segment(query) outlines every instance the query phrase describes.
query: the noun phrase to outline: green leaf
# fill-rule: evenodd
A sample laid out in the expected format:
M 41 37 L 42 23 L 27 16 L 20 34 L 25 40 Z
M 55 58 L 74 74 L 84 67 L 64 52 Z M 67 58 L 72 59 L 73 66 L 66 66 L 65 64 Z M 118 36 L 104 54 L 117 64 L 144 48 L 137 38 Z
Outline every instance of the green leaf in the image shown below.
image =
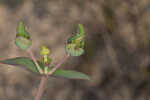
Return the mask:
M 17 32 L 18 30 L 18 34 L 21 34 L 25 32 L 25 27 L 22 21 L 20 21 L 18 25 Z
M 11 65 L 15 65 L 19 67 L 27 69 L 29 71 L 30 71 L 34 72 L 39 73 L 39 72 L 34 62 L 30 59 L 26 57 L 16 57 L 18 58 L 13 58 L 0 61 L 0 63 Z M 43 68 L 44 70 L 44 66 L 39 62 L 38 62 L 42 70 Z
M 34 62 L 32 62 L 34 61 L 26 57 L 15 57 L 17 58 L 13 58 L 0 61 L 0 63 L 5 64 L 19 66 L 17 67 L 23 68 L 29 71 L 37 73 L 39 76 L 40 74 Z M 72 79 L 81 79 L 90 80 L 89 76 L 83 73 L 75 71 L 70 70 L 66 70 L 58 69 L 52 74 L 52 76 L 57 77 L 62 77 Z M 44 70 L 44 66 L 39 62 L 38 62 L 42 70 Z M 50 75 L 49 77 L 51 77 Z
M 85 35 L 84 34 L 85 32 L 82 24 L 78 24 L 79 30 L 79 34 Z
M 26 29 L 25 30 L 25 26 L 23 22 L 21 21 L 20 21 L 17 28 L 17 36 L 16 34 L 17 37 L 20 36 L 24 37 L 28 39 L 30 38 L 30 36 Z
M 52 76 L 61 77 L 72 79 L 81 79 L 90 80 L 90 77 L 87 75 L 83 73 L 75 71 L 70 70 L 66 70 L 58 69 L 52 74 Z

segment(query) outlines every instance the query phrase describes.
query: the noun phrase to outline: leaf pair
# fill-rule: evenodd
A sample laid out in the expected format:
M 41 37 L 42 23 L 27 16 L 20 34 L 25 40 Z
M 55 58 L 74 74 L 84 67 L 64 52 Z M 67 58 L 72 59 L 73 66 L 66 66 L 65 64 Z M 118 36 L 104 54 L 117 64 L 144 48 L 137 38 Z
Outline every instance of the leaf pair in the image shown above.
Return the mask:
M 27 70 L 38 74 L 39 76 L 40 74 L 34 62 L 30 59 L 26 57 L 18 57 L 16 58 L 8 59 L 0 61 L 0 63 L 5 64 L 18 66 Z M 72 79 L 83 79 L 90 80 L 90 79 L 86 74 L 79 72 L 70 70 L 66 70 L 58 69 L 52 74 L 52 76 L 61 77 Z M 39 62 L 38 62 L 42 70 L 44 70 L 44 66 Z

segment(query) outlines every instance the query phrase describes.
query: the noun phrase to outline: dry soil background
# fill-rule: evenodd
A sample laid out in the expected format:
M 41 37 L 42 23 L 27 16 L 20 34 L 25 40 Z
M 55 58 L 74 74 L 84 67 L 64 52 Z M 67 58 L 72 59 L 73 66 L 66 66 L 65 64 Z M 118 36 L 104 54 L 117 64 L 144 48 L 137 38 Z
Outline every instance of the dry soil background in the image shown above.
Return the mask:
M 149 0 L 0 0 L 0 59 L 10 58 L 18 56 L 28 56 L 26 53 L 18 49 L 14 44 L 14 40 L 18 21 L 22 20 L 26 25 L 31 35 L 33 43 L 32 48 L 36 56 L 40 58 L 39 51 L 40 44 L 46 44 L 52 51 L 53 64 L 55 64 L 63 58 L 65 54 L 64 47 L 66 39 L 76 32 L 77 24 L 81 23 L 84 25 L 86 33 L 86 45 L 85 49 L 86 53 L 80 57 L 71 57 L 62 67 L 62 68 L 78 70 L 87 74 L 93 77 L 91 81 L 70 80 L 53 78 L 49 79 L 45 92 L 41 100 L 150 100 L 150 83 L 149 79 L 150 75 L 150 38 L 150 4 Z M 31 73 L 15 67 L 0 64 L 0 100 L 32 100 L 37 90 L 40 78 Z

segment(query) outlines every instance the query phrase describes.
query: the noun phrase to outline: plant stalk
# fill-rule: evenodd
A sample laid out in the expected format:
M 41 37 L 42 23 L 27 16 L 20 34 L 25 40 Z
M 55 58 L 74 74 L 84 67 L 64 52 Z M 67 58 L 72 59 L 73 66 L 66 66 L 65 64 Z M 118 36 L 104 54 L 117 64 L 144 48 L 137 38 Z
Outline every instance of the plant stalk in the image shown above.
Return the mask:
M 48 76 L 42 76 L 41 79 L 39 88 L 34 100 L 40 100 L 41 97 L 44 91 L 46 84 L 48 80 Z
M 43 71 L 40 67 L 36 59 L 33 54 L 32 50 L 29 48 L 27 51 L 30 55 L 32 59 L 36 65 L 37 68 L 41 75 L 42 73 L 43 75 Z
M 69 58 L 69 55 L 68 55 L 64 58 L 66 59 L 64 59 L 59 63 L 52 68 L 48 73 L 46 76 L 41 76 L 40 85 L 37 93 L 34 99 L 35 100 L 40 100 L 41 97 L 44 91 L 46 84 L 48 80 L 48 75 L 50 75 L 58 68 Z M 28 49 L 27 51 L 30 55 L 32 59 L 36 65 L 36 66 L 38 69 L 41 75 L 42 74 L 44 73 L 40 67 L 34 55 L 33 54 L 31 49 Z
M 48 79 L 48 76 L 41 76 L 41 79 L 39 88 L 34 100 L 40 100 L 40 98 L 42 95 Z M 37 69 L 39 70 L 40 74 L 43 74 L 43 72 L 38 63 L 34 55 L 33 54 L 32 50 L 29 48 L 27 51 L 36 65 Z
M 41 79 L 39 88 L 34 100 L 40 100 L 41 97 L 44 91 L 46 84 L 48 80 L 48 75 L 49 76 L 59 67 L 66 61 L 68 61 L 66 60 L 70 57 L 69 56 L 68 54 L 65 58 L 65 60 L 64 58 L 61 62 L 54 66 L 52 70 L 50 70 L 50 71 L 47 75 L 47 76 L 42 76 Z
M 48 75 L 50 75 L 57 69 L 65 62 L 67 61 L 67 59 L 71 56 L 67 54 L 67 56 L 59 63 L 52 68 L 48 73 Z

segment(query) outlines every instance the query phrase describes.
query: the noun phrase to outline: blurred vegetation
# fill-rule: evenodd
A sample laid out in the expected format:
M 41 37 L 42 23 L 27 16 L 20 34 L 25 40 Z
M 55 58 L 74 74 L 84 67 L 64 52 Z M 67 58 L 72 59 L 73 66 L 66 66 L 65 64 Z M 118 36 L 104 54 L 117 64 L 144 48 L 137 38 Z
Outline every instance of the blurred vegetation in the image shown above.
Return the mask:
M 20 6 L 24 1 L 25 0 L 0 0 L 0 5 L 4 5 L 10 8 L 10 9 L 14 9 Z

